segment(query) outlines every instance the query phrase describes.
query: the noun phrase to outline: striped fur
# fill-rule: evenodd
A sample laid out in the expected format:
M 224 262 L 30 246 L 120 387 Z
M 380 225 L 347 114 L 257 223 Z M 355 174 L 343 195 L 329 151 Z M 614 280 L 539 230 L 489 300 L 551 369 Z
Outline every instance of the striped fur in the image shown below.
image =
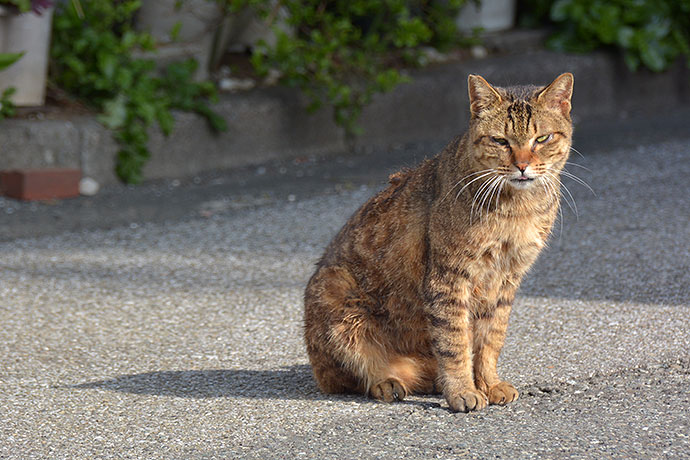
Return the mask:
M 544 246 L 557 214 L 560 199 L 559 174 L 569 154 L 572 130 L 569 114 L 573 77 L 565 73 L 547 87 L 495 88 L 479 76 L 469 76 L 471 119 L 468 133 L 453 140 L 441 153 L 413 169 L 393 174 L 388 187 L 365 203 L 349 220 L 327 248 L 305 291 L 305 342 L 319 389 L 327 393 L 359 392 L 387 401 L 399 400 L 411 393 L 442 392 L 454 411 L 478 410 L 490 404 L 505 404 L 519 397 L 514 387 L 498 377 L 496 366 L 506 333 L 512 303 L 521 280 Z

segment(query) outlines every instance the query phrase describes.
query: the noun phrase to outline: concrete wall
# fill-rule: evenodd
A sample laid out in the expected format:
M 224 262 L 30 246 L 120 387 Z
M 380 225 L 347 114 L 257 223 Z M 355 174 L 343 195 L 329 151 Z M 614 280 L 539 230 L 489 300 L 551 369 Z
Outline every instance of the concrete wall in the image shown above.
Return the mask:
M 468 119 L 467 76 L 471 73 L 479 74 L 497 85 L 527 84 L 547 84 L 560 73 L 568 71 L 575 75 L 573 106 L 574 121 L 592 118 L 612 118 L 638 111 L 657 112 L 690 104 L 690 76 L 686 67 L 680 62 L 667 73 L 655 74 L 645 70 L 631 74 L 620 59 L 608 54 L 570 55 L 542 51 L 438 65 L 411 73 L 414 81 L 400 86 L 390 93 L 376 97 L 374 103 L 364 111 L 361 122 L 365 132 L 357 142 L 358 147 L 385 147 L 396 144 L 432 140 L 443 141 L 465 131 Z M 156 129 L 152 130 L 150 144 L 152 158 L 145 168 L 145 177 L 150 179 L 191 175 L 200 172 L 260 163 L 268 160 L 317 153 L 326 155 L 346 150 L 343 133 L 332 121 L 331 111 L 326 108 L 312 115 L 305 112 L 306 100 L 297 90 L 279 87 L 224 95 L 215 108 L 228 122 L 228 132 L 213 134 L 203 119 L 193 114 L 181 113 L 176 116 L 176 126 L 171 136 L 166 138 Z M 85 174 L 104 184 L 116 182 L 113 167 L 117 146 L 107 131 L 95 119 L 80 117 L 68 120 L 6 120 L 0 123 L 0 168 L 61 166 L 82 168 Z

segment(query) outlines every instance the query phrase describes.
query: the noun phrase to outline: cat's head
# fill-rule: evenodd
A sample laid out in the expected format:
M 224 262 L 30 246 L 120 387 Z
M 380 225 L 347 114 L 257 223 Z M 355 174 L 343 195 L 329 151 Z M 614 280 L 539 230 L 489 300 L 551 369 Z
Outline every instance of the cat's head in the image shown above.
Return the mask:
M 541 181 L 553 179 L 563 167 L 569 154 L 572 135 L 572 123 L 570 117 L 573 75 L 565 72 L 546 87 L 524 86 L 502 88 L 493 86 L 480 76 L 470 74 L 468 81 L 471 116 L 469 135 L 471 140 L 473 161 L 477 170 L 491 170 L 506 183 L 517 189 L 526 189 Z

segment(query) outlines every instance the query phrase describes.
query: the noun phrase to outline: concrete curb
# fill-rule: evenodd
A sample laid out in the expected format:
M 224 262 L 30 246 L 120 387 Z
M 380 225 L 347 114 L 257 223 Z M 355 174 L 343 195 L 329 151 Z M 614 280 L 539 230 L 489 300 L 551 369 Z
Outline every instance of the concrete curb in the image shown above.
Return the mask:
M 575 75 L 574 120 L 620 117 L 632 112 L 658 113 L 690 104 L 690 73 L 680 62 L 667 72 L 658 75 L 645 70 L 634 73 L 629 72 L 620 58 L 608 54 L 570 55 L 538 50 L 530 52 L 443 64 L 412 72 L 413 81 L 377 98 L 364 112 L 361 123 L 366 132 L 358 139 L 356 149 L 364 150 L 414 142 L 449 139 L 465 130 L 468 116 L 466 80 L 469 73 L 480 74 L 496 85 L 525 84 L 546 84 L 559 74 L 568 71 Z M 343 133 L 332 121 L 330 110 L 324 109 L 312 115 L 305 112 L 306 100 L 295 90 L 278 87 L 224 95 L 215 108 L 228 122 L 228 132 L 214 135 L 199 116 L 183 113 L 177 114 L 174 133 L 166 139 L 158 130 L 152 130 L 150 145 L 152 156 L 144 171 L 145 178 L 150 179 L 188 176 L 206 171 L 256 164 L 278 158 L 287 158 L 312 154 L 327 155 L 346 150 Z M 117 146 L 110 134 L 95 118 L 81 116 L 66 120 L 5 120 L 0 125 L 0 169 L 57 167 L 82 169 L 84 175 L 92 177 L 102 184 L 117 182 L 113 169 Z

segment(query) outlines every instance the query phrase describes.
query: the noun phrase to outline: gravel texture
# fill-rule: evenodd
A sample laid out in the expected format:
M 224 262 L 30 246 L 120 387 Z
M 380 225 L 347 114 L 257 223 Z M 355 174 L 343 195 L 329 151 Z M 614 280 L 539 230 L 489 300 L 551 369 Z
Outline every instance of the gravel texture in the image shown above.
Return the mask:
M 262 202 L 260 192 L 246 198 L 251 206 L 230 206 L 235 198 L 211 196 L 192 205 L 182 218 L 129 224 L 27 238 L 6 237 L 0 245 L 0 421 L 0 459 L 144 459 L 308 458 L 313 459 L 597 458 L 690 458 L 690 164 L 688 143 L 671 141 L 605 152 L 594 151 L 571 159 L 590 170 L 569 167 L 592 186 L 597 196 L 572 181 L 565 181 L 577 204 L 579 218 L 564 204 L 562 226 L 558 223 L 550 244 L 526 280 L 516 302 L 499 370 L 522 392 L 517 403 L 470 414 L 453 414 L 440 397 L 413 397 L 397 405 L 378 403 L 359 396 L 323 396 L 315 388 L 301 338 L 303 288 L 321 251 L 345 220 L 377 187 L 364 180 L 323 192 L 288 194 L 278 183 Z

